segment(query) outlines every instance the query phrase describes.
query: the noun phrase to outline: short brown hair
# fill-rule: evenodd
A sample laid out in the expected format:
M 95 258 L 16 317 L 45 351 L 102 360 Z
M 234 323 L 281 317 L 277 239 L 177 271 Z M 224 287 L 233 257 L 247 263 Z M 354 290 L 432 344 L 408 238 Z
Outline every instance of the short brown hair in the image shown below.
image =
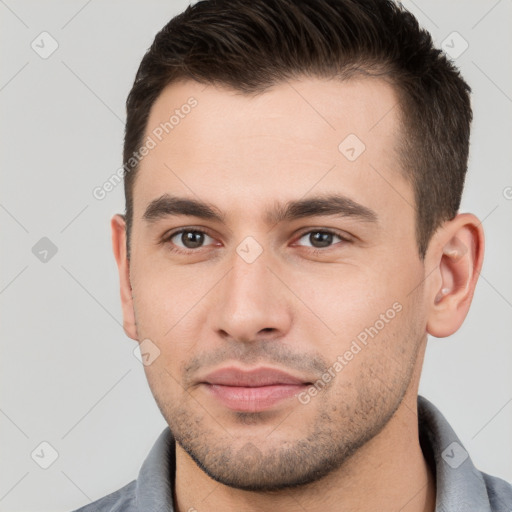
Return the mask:
M 441 50 L 435 48 L 430 34 L 420 27 L 415 17 L 401 6 L 390 0 L 204 0 L 196 3 L 174 18 L 159 32 L 142 60 L 126 103 L 127 115 L 123 153 L 128 255 L 133 211 L 133 189 L 138 165 L 129 159 L 143 142 L 151 107 L 166 86 L 180 79 L 191 79 L 204 84 L 221 84 L 247 94 L 263 92 L 273 85 L 289 79 L 309 76 L 346 79 L 357 74 L 382 77 L 394 85 L 400 99 L 401 129 L 397 146 L 404 175 L 412 185 L 415 198 L 417 244 L 420 257 L 424 258 L 431 237 L 441 223 L 454 217 L 459 209 L 467 167 L 471 119 L 470 88 Z

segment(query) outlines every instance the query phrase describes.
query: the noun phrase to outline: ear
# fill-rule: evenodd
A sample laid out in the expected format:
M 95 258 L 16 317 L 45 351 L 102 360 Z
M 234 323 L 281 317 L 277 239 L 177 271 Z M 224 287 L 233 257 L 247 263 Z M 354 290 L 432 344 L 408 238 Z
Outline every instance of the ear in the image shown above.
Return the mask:
M 138 341 L 138 336 L 136 327 L 131 285 L 129 271 L 129 261 L 127 258 L 126 235 L 126 223 L 123 215 L 117 214 L 111 220 L 111 228 L 113 252 L 117 263 L 120 282 L 120 291 L 123 315 L 123 327 L 127 336 Z
M 439 338 L 449 336 L 459 329 L 468 313 L 476 285 L 483 262 L 484 248 L 484 232 L 480 221 L 473 214 L 457 214 L 454 219 L 445 223 L 435 234 L 429 247 L 428 256 L 429 262 L 427 268 L 435 268 L 430 277 L 427 297 L 429 308 L 429 312 L 427 324 L 427 333 Z

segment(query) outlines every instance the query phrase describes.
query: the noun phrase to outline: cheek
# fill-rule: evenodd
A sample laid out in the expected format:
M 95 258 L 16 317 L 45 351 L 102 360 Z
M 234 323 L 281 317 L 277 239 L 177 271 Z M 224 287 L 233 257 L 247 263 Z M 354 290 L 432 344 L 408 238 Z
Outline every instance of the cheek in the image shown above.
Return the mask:
M 382 272 L 373 273 L 367 268 L 356 268 L 352 266 L 345 266 L 332 271 L 328 276 L 310 276 L 306 279 L 301 279 L 301 285 L 298 291 L 311 311 L 324 321 L 331 330 L 331 334 L 342 339 L 353 337 L 366 327 L 374 324 L 380 316 L 393 306 L 400 294 L 397 290 L 391 287 Z
M 373 407 L 382 408 L 384 403 L 389 404 L 401 395 L 409 384 L 415 365 L 421 334 L 414 310 L 395 301 L 389 308 L 383 301 L 384 306 L 373 304 L 354 318 L 348 318 L 346 322 L 347 329 L 340 323 L 338 338 L 325 349 L 329 352 L 327 359 L 331 367 L 330 373 L 335 374 L 332 390 L 332 404 L 357 404 L 364 410 L 370 411 Z
M 162 353 L 159 358 L 150 365 L 144 367 L 145 375 L 154 398 L 164 417 L 168 417 L 168 411 L 184 400 L 183 388 L 179 384 L 180 381 L 178 367 L 172 367 L 176 362 L 175 358 L 169 358 L 168 354 Z
M 214 270 L 205 266 L 173 266 L 167 261 L 162 262 L 162 257 L 153 261 L 149 258 L 144 261 L 144 265 L 134 266 L 132 283 L 136 321 L 140 339 L 149 339 L 156 344 L 160 352 L 157 364 L 145 367 L 148 379 L 156 385 L 160 381 L 172 387 L 175 383 L 168 373 L 177 380 L 181 380 L 181 373 L 187 361 L 196 356 L 202 345 L 211 339 L 211 333 L 206 332 L 206 319 L 210 304 L 208 295 L 224 272 Z
M 142 266 L 134 269 L 132 283 L 135 310 L 139 335 L 157 339 L 168 338 L 180 325 L 186 317 L 194 315 L 196 307 L 200 304 L 201 299 L 212 284 L 209 284 L 209 279 L 203 279 L 202 274 L 179 267 L 163 264 L 156 260 L 154 264 L 146 263 Z
M 390 372 L 398 374 L 402 365 L 409 367 L 422 333 L 421 317 L 422 309 L 419 299 L 420 291 L 410 294 L 414 280 L 411 273 L 398 272 L 395 264 L 381 262 L 380 266 L 363 268 L 347 267 L 332 273 L 328 278 L 302 280 L 301 294 L 307 298 L 306 303 L 315 314 L 316 319 L 311 315 L 299 315 L 299 321 L 308 339 L 317 340 L 317 347 L 331 364 L 340 360 L 346 378 L 350 380 L 357 375 L 362 375 L 366 362 L 371 364 L 369 371 L 373 368 L 382 373 Z M 388 367 L 380 367 L 382 361 L 387 361 Z M 325 336 L 319 336 L 320 327 Z

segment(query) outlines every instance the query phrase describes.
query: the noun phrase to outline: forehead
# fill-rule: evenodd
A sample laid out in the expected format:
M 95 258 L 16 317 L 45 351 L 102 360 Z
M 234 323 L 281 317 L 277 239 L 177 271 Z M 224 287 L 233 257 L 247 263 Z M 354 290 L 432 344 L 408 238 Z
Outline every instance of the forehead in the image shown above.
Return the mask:
M 309 190 L 319 193 L 340 192 L 363 204 L 371 202 L 372 208 L 387 207 L 392 203 L 404 208 L 404 199 L 412 201 L 410 185 L 402 179 L 396 147 L 398 132 L 398 100 L 393 88 L 383 81 L 365 78 L 346 81 L 314 79 L 296 80 L 278 84 L 258 95 L 247 95 L 226 87 L 208 86 L 192 81 L 177 82 L 165 88 L 152 107 L 147 126 L 145 140 L 152 139 L 154 146 L 140 163 L 134 190 L 134 212 L 140 216 L 148 203 L 165 193 L 200 197 L 216 204 L 224 211 L 237 207 L 260 206 L 280 200 L 292 200 L 304 196 Z

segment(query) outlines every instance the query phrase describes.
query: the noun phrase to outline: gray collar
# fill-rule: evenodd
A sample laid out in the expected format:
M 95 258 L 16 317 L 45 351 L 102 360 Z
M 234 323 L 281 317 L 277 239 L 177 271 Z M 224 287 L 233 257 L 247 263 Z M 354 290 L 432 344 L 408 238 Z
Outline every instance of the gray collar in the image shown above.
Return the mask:
M 436 483 L 436 512 L 460 511 L 487 512 L 491 510 L 487 493 L 486 484 L 480 471 L 476 469 L 462 443 L 450 425 L 441 413 L 432 403 L 422 396 L 418 396 L 418 414 L 420 443 L 425 457 L 435 475 Z

